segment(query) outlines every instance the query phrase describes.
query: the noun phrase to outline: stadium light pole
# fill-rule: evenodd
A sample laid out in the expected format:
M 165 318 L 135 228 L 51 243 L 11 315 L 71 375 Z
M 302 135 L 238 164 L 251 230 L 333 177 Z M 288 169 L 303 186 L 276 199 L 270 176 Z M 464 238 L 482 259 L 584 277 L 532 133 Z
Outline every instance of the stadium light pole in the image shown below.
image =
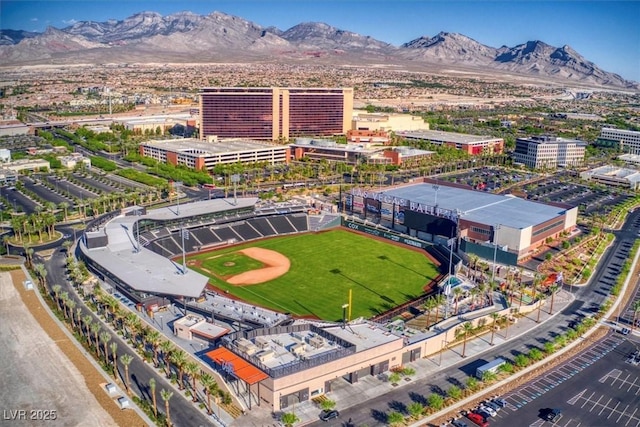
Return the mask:
M 183 275 L 187 273 L 186 262 L 186 258 L 185 239 L 189 241 L 189 233 L 187 229 L 181 228 L 180 233 L 181 233 L 182 249 L 182 259 L 183 263 L 182 268 L 182 273 Z

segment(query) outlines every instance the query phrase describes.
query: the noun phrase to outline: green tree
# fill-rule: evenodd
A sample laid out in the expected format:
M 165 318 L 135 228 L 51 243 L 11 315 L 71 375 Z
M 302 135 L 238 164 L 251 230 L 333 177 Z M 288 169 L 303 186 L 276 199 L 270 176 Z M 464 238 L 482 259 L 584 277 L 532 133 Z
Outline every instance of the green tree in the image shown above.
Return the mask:
M 424 413 L 424 405 L 419 402 L 412 402 L 412 403 L 408 405 L 407 410 L 411 417 L 415 419 L 419 419 Z
M 281 415 L 281 422 L 287 427 L 291 427 L 296 423 L 300 421 L 300 420 L 296 414 L 291 412 L 288 412 Z
M 526 367 L 529 363 L 529 359 L 525 354 L 519 353 L 521 354 L 516 355 L 514 359 L 514 361 L 515 365 L 521 368 Z
M 330 399 L 326 399 L 321 402 L 321 408 L 326 411 L 330 411 L 331 410 L 336 406 L 336 402 Z
M 172 425 L 170 414 L 170 407 L 169 402 L 172 396 L 173 396 L 173 392 L 163 389 L 161 391 L 161 397 L 165 403 L 165 411 L 166 417 L 167 427 L 171 427 Z
M 453 385 L 447 390 L 447 394 L 451 399 L 456 400 L 460 399 L 462 395 L 462 391 L 458 386 L 454 385 Z
M 124 378 L 125 382 L 125 386 L 128 394 L 131 395 L 131 392 L 129 380 L 129 366 L 130 364 L 133 360 L 133 356 L 132 356 L 128 354 L 124 354 L 120 357 L 120 361 L 123 363 L 125 371 Z
M 152 398 L 153 412 L 155 417 L 157 417 L 157 411 L 156 384 L 156 380 L 152 377 L 149 381 L 150 393 Z
M 405 419 L 404 415 L 402 413 L 395 411 L 393 411 L 387 414 L 387 424 L 391 426 L 398 426 L 404 423 Z
M 491 329 L 491 338 L 490 345 L 494 345 L 494 337 L 497 327 L 497 322 L 501 317 L 501 316 L 498 312 L 494 312 L 490 314 L 490 316 L 493 321 Z
M 444 399 L 441 395 L 436 393 L 431 393 L 433 394 L 430 394 L 427 400 L 428 404 L 429 407 L 437 411 L 443 408 L 444 404 Z
M 463 336 L 463 343 L 462 358 L 466 357 L 466 344 L 469 333 L 473 330 L 473 326 L 470 321 L 469 323 L 468 321 L 463 323 L 459 329 L 457 330 L 458 334 Z

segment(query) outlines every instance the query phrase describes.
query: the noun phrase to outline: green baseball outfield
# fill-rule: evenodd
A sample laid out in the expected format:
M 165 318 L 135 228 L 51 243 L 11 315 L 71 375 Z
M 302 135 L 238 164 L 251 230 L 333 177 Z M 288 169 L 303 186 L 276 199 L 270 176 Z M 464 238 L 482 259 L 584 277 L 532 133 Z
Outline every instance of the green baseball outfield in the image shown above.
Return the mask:
M 374 316 L 422 294 L 424 287 L 439 275 L 437 267 L 424 252 L 374 239 L 341 229 L 326 232 L 299 234 L 257 241 L 213 251 L 200 253 L 187 258 L 188 267 L 209 277 L 213 286 L 247 302 L 297 316 L 314 317 L 325 320 L 338 321 L 342 319 L 343 311 L 342 306 L 348 302 L 349 290 L 352 290 L 351 318 Z M 287 258 L 291 264 L 289 270 L 281 276 L 263 283 L 239 286 L 228 283 L 225 279 L 241 273 L 258 269 L 264 264 L 239 252 L 248 248 L 262 248 L 277 252 Z

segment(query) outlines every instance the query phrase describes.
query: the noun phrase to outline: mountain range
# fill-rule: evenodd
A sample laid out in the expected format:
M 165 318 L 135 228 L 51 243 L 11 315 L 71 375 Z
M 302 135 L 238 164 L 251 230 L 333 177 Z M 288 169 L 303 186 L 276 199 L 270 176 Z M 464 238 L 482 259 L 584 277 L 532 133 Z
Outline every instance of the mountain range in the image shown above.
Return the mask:
M 398 46 L 322 23 L 308 22 L 299 24 L 285 31 L 272 27 L 264 27 L 236 16 L 216 12 L 206 15 L 184 12 L 163 16 L 154 12 L 142 12 L 121 20 L 109 20 L 104 22 L 82 21 L 61 29 L 49 27 L 42 33 L 13 30 L 0 30 L 0 62 L 4 65 L 20 65 L 94 63 L 246 63 L 254 62 L 299 63 L 334 65 L 369 65 L 407 68 L 417 71 L 445 71 L 458 70 L 495 75 L 535 77 L 539 79 L 613 88 L 640 89 L 640 83 L 626 80 L 617 74 L 604 71 L 568 46 L 554 47 L 540 41 L 529 41 L 513 47 L 504 46 L 497 48 L 484 45 L 462 34 L 441 32 L 433 37 L 424 36 Z

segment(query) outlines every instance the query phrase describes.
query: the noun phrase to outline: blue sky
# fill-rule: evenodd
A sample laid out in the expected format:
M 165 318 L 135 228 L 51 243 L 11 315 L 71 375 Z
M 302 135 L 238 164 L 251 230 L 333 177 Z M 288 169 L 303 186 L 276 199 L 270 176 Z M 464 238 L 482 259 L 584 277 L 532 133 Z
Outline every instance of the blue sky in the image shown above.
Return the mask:
M 255 0 L 183 0 L 130 1 L 108 0 L 55 0 L 41 1 L 19 0 L 0 0 L 0 28 L 42 31 L 48 26 L 62 28 L 82 20 L 105 21 L 109 19 L 123 19 L 140 11 L 154 11 L 164 15 L 186 10 L 203 15 L 216 11 L 238 16 L 265 27 L 272 26 L 285 30 L 301 22 L 324 22 L 338 28 L 363 34 L 395 45 L 399 45 L 424 35 L 432 36 L 441 31 L 461 33 L 491 47 L 512 46 L 531 40 L 540 40 L 554 46 L 568 45 L 604 70 L 617 73 L 628 79 L 640 81 L 640 1 L 587 1 L 513 0 L 509 1 L 473 0 L 286 0 L 277 1 Z

